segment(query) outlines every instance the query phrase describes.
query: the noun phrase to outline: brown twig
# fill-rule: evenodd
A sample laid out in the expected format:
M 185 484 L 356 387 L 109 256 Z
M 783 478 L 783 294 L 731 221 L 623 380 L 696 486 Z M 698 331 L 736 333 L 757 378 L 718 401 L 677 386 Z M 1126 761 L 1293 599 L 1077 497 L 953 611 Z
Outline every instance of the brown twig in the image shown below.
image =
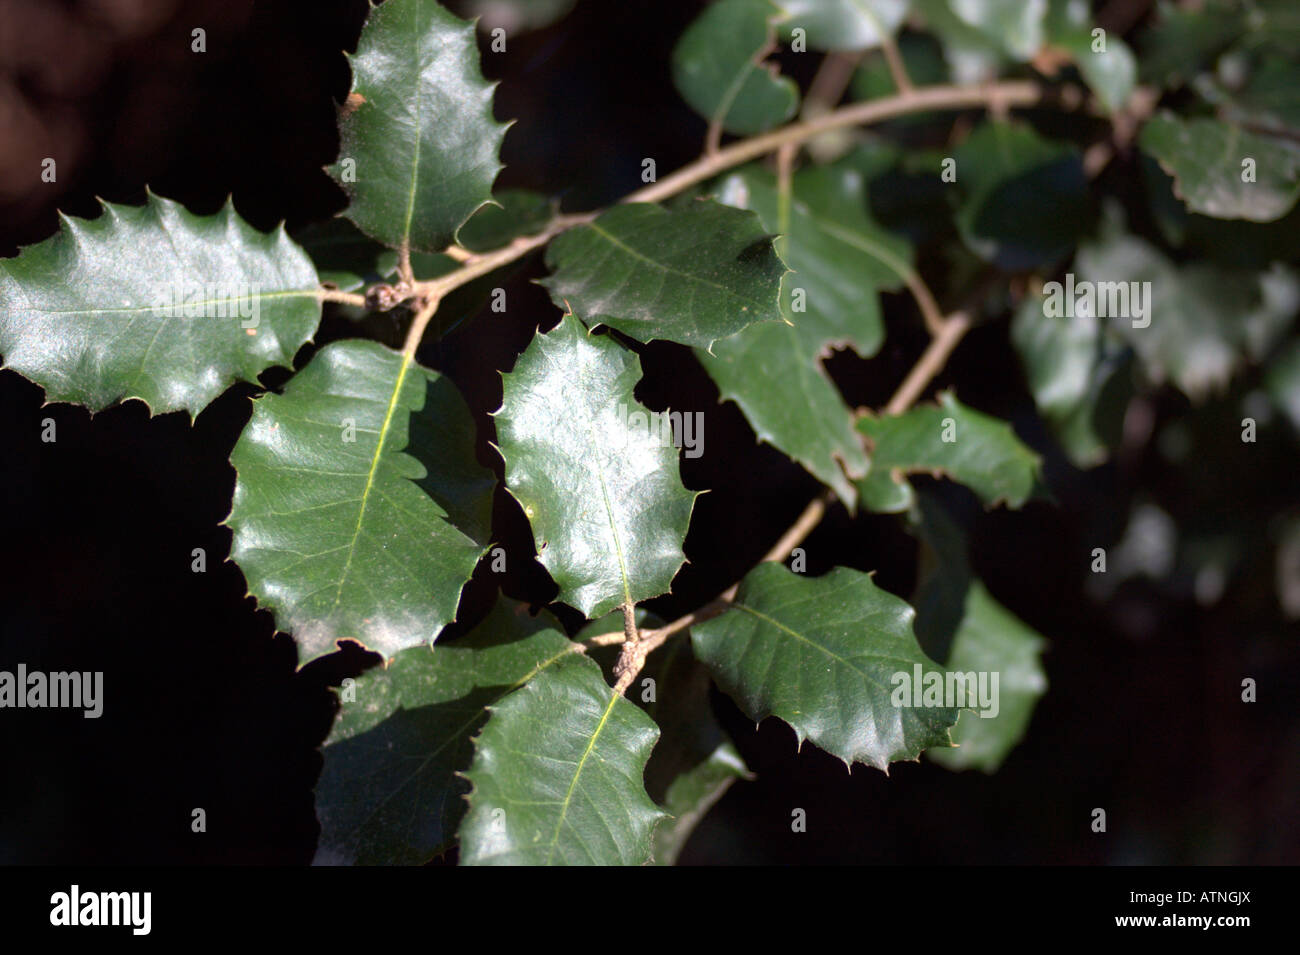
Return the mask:
M 966 312 L 955 312 L 942 322 L 940 330 L 931 340 L 928 346 L 885 407 L 885 413 L 892 415 L 900 414 L 913 404 L 946 363 L 950 355 L 970 327 L 970 318 Z

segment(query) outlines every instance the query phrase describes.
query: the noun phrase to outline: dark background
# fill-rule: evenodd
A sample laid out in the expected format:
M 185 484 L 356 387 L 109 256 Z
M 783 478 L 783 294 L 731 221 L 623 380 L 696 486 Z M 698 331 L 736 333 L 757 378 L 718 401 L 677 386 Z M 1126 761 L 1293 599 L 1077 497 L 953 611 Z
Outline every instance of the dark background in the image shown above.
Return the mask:
M 1155 435 L 1170 421 L 1191 427 L 1194 455 L 1176 468 L 1140 432 L 1109 465 L 1084 473 L 1067 466 L 1036 419 L 1003 320 L 973 331 L 939 379 L 975 407 L 1006 417 L 1044 455 L 1055 502 L 981 513 L 962 490 L 937 486 L 972 531 L 972 560 L 994 595 L 1051 641 L 1045 660 L 1050 686 L 1025 739 L 997 775 L 953 774 L 925 762 L 850 773 L 772 718 L 756 730 L 724 696 L 714 706 L 759 779 L 735 786 L 699 827 L 683 863 L 1297 863 L 1300 747 L 1298 627 L 1281 621 L 1274 592 L 1269 518 L 1295 505 L 1297 438 L 1280 421 L 1264 428 L 1247 461 L 1233 442 L 1237 401 L 1259 378 L 1248 369 L 1230 394 L 1194 415 L 1172 390 L 1141 399 Z M 70 405 L 44 406 L 39 387 L 0 371 L 0 669 L 104 670 L 105 716 L 87 721 L 77 712 L 7 710 L 0 719 L 0 863 L 308 863 L 317 838 L 312 792 L 334 707 L 328 684 L 357 671 L 362 655 L 345 652 L 296 672 L 295 646 L 247 596 L 223 527 L 235 476 L 226 459 L 250 411 L 251 386 L 236 386 L 190 424 L 183 413 L 150 418 L 139 401 L 91 415 Z M 146 186 L 205 215 L 232 194 L 239 213 L 263 230 L 285 219 L 291 230 L 339 211 L 344 198 L 321 169 L 337 155 L 334 109 L 350 82 L 342 50 L 356 44 L 366 0 L 250 3 L 237 0 L 0 0 L 0 256 L 53 234 L 57 212 L 94 217 L 96 198 L 140 204 Z M 495 113 L 518 120 L 506 137 L 501 185 L 533 188 L 560 197 L 571 211 L 607 203 L 638 187 L 642 157 L 654 157 L 661 176 L 697 156 L 705 128 L 674 93 L 666 66 L 672 45 L 701 3 L 587 0 L 555 27 L 510 39 L 508 54 L 484 53 L 484 72 L 501 81 Z M 637 393 L 650 407 L 708 411 L 705 456 L 682 462 L 686 485 L 712 491 L 699 500 L 674 594 L 650 605 L 666 619 L 711 599 L 756 561 L 819 489 L 801 469 L 755 439 L 734 405 L 716 405 L 716 391 L 687 349 L 659 343 L 641 350 L 647 374 Z M 1086 596 L 1090 549 L 1114 544 L 1137 497 L 1154 499 L 1181 522 L 1218 522 L 1243 546 L 1219 601 L 1199 605 L 1185 579 L 1129 580 L 1104 602 Z M 478 316 L 420 355 L 459 384 L 480 422 L 480 459 L 498 469 L 487 414 L 500 404 L 500 377 L 536 329 L 556 322 L 533 262 L 510 281 L 508 314 Z M 840 565 L 879 571 L 877 582 L 906 597 L 913 589 L 916 546 L 894 517 L 849 516 L 837 506 L 805 545 L 812 574 Z M 887 296 L 888 344 L 872 361 L 837 354 L 828 365 L 852 404 L 881 405 L 924 346 L 909 300 Z M 506 594 L 544 603 L 555 589 L 535 562 L 523 514 L 498 490 L 495 533 L 511 555 Z M 461 607 L 462 625 L 483 614 L 499 579 L 480 570 Z M 328 313 L 317 345 L 348 335 L 349 325 Z M 1107 174 L 1121 193 L 1134 165 L 1123 157 Z M 40 159 L 58 157 L 58 183 L 40 183 Z M 1259 703 L 1240 703 L 1240 681 L 1258 680 Z M 1090 832 L 1092 808 L 1107 809 L 1109 833 Z M 190 52 L 190 30 L 207 29 L 207 53 Z M 207 833 L 190 832 L 192 808 L 207 809 Z M 191 573 L 192 548 L 207 550 L 208 572 Z M 807 833 L 789 831 L 793 808 L 807 810 Z M 806 83 L 811 64 L 789 56 L 788 71 Z M 57 442 L 39 440 L 44 418 L 56 421 Z M 278 388 L 288 373 L 271 371 L 263 383 Z

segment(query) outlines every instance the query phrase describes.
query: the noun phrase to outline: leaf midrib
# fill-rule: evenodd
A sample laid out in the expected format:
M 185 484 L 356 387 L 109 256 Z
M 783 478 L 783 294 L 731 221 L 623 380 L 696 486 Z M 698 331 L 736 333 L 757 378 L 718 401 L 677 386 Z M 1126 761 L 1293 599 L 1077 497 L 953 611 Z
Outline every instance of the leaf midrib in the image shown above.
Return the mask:
M 595 729 L 588 740 L 588 744 L 578 762 L 561 806 L 560 814 L 546 855 L 546 864 L 550 865 L 558 844 L 559 836 L 567 817 L 567 813 L 586 763 L 616 704 L 621 697 L 611 690 L 611 697 Z
M 340 606 L 343 587 L 347 579 L 360 535 L 369 499 L 382 455 L 390 430 L 392 420 L 407 372 L 412 363 L 411 357 L 403 351 L 401 355 L 401 363 L 388 404 L 383 422 L 379 430 L 374 453 L 360 500 L 360 506 L 355 527 L 348 546 L 348 553 L 336 589 L 336 596 L 329 613 L 333 614 Z

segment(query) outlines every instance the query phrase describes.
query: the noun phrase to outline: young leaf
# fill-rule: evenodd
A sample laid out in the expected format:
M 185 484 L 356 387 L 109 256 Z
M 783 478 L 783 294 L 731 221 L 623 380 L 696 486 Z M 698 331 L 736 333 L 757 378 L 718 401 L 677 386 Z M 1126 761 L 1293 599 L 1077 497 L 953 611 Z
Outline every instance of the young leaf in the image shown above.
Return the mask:
M 659 733 L 651 718 L 604 683 L 598 665 L 582 656 L 567 656 L 494 705 L 482 733 L 474 740 L 475 754 L 466 776 L 472 785 L 468 812 L 459 831 L 462 865 L 640 865 L 652 860 L 652 831 L 664 815 L 646 795 L 643 778 L 646 762 Z
M 801 743 L 805 738 L 849 764 L 856 760 L 886 771 L 889 762 L 916 758 L 924 748 L 949 745 L 948 728 L 957 720 L 957 710 L 947 706 L 895 705 L 900 679 L 912 684 L 915 667 L 925 674 L 943 671 L 921 651 L 911 628 L 915 613 L 904 601 L 876 587 L 868 574 L 840 567 L 819 578 L 808 578 L 767 562 L 746 575 L 728 612 L 692 628 L 693 649 L 720 685 L 752 720 L 775 715 L 792 725 Z
M 422 864 L 449 847 L 465 810 L 469 784 L 457 774 L 469 767 L 472 756 L 471 737 L 486 723 L 488 707 L 579 648 L 547 613 L 530 618 L 524 605 L 500 598 L 486 618 L 464 637 L 433 650 L 422 646 L 399 652 L 387 666 L 374 668 L 357 679 L 322 750 L 323 770 L 315 791 L 321 834 L 316 857 L 317 864 Z
M 1265 223 L 1282 217 L 1291 210 L 1300 194 L 1300 148 L 1287 141 L 1257 134 L 1217 119 L 1203 118 L 1184 120 L 1165 111 L 1146 122 L 1139 139 L 1140 145 L 1160 162 L 1161 167 L 1175 178 L 1175 191 L 1190 210 L 1222 219 L 1243 219 Z
M 908 12 L 909 0 L 780 0 L 780 7 L 789 15 L 782 23 L 784 34 L 789 38 L 797 28 L 805 31 L 808 44 L 815 49 L 841 51 L 866 49 L 880 45 L 883 38 L 894 35 Z
M 503 376 L 503 406 L 496 414 L 500 450 L 505 462 L 505 483 L 531 522 L 541 561 L 561 589 L 558 598 L 591 617 L 665 593 L 684 560 L 682 548 L 696 495 L 682 486 L 670 430 L 654 426 L 647 410 L 634 399 L 633 390 L 641 375 L 640 359 L 607 335 L 594 336 L 570 313 L 550 333 L 536 336 L 510 373 Z
M 781 13 L 771 0 L 722 0 L 707 7 L 683 34 L 672 54 L 673 83 L 695 111 L 727 132 L 748 136 L 760 133 L 791 118 L 799 107 L 798 85 L 761 61 L 774 48 L 772 23 Z
M 616 206 L 591 223 L 569 230 L 550 243 L 545 261 L 555 274 L 541 281 L 558 307 L 572 308 L 590 321 L 609 325 L 639 341 L 661 339 L 709 348 L 715 340 L 725 338 L 756 322 L 780 320 L 779 286 L 786 269 L 756 215 L 703 199 L 670 211 L 656 205 L 636 203 Z
M 353 639 L 389 658 L 403 649 L 429 643 L 454 616 L 461 589 L 470 576 L 487 540 L 493 477 L 475 461 L 473 420 L 451 381 L 376 343 L 353 340 L 328 345 L 288 384 L 284 394 L 261 397 L 230 458 L 238 475 L 228 525 L 233 529 L 232 553 L 260 604 L 274 611 L 278 627 L 295 635 L 302 664 L 334 650 L 337 639 Z
M 347 103 L 340 112 L 340 160 L 327 170 L 349 196 L 350 204 L 344 214 L 370 236 L 390 246 L 437 253 L 452 243 L 459 228 L 478 208 L 492 200 L 491 187 L 501 166 L 497 156 L 507 126 L 495 122 L 492 113 L 493 86 L 481 78 L 474 25 L 451 15 L 433 0 L 391 0 L 372 8 L 350 62 L 354 79 Z
M 230 201 L 213 216 L 194 216 L 178 203 L 150 194 L 144 207 L 103 204 L 103 215 L 91 221 L 62 217 L 62 231 L 9 260 L 0 260 L 0 351 L 5 365 L 44 387 L 48 400 L 75 402 L 97 411 L 119 400 L 140 399 L 156 414 L 185 408 L 193 418 L 235 380 L 254 382 L 268 366 L 291 364 L 295 352 L 316 332 L 321 312 L 316 271 L 305 253 L 279 228 L 269 234 L 259 233 L 237 216 Z
M 961 404 L 950 392 L 942 392 L 937 405 L 915 407 L 901 415 L 874 417 L 866 414 L 856 424 L 872 445 L 872 470 L 940 473 L 970 487 L 988 507 L 1003 501 L 1015 509 L 1023 505 L 1037 487 L 1041 459 L 1019 440 L 1009 424 Z

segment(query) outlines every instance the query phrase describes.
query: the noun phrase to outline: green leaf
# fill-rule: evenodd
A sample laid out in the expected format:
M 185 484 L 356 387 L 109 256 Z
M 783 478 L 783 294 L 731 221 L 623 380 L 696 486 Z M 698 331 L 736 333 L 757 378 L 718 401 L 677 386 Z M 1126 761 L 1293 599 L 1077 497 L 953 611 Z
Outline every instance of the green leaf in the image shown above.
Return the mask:
M 470 807 L 459 832 L 462 865 L 638 865 L 652 861 L 652 830 L 664 816 L 646 794 L 643 779 L 646 761 L 660 733 L 650 717 L 605 684 L 595 663 L 579 656 L 568 656 L 489 708 L 491 715 L 481 735 L 474 740 L 475 754 L 466 778 L 471 782 Z
M 459 594 L 484 550 L 488 536 L 493 476 L 474 459 L 474 421 L 451 381 L 376 343 L 353 340 L 328 345 L 288 384 L 284 394 L 261 397 L 230 458 L 238 475 L 228 524 L 233 531 L 232 552 L 260 605 L 274 611 L 278 628 L 295 634 L 302 664 L 333 651 L 337 639 L 353 639 L 389 658 L 401 650 L 429 643 L 455 615 Z
M 677 452 L 662 418 L 653 419 L 632 393 L 641 375 L 640 359 L 608 335 L 593 335 L 570 313 L 552 332 L 536 336 L 510 373 L 503 376 L 503 404 L 496 421 L 507 486 L 530 520 L 541 561 L 561 589 L 558 598 L 591 617 L 665 593 L 684 560 L 682 549 L 696 495 L 680 483 Z
M 865 414 L 856 424 L 872 446 L 872 470 L 939 473 L 970 487 L 988 507 L 1003 501 L 1013 508 L 1021 507 L 1038 486 L 1041 459 L 1021 442 L 1009 424 L 961 404 L 951 392 L 941 392 L 938 405 L 918 406 L 900 415 L 875 417 Z
M 1031 126 L 1020 122 L 989 122 L 981 123 L 955 153 L 957 181 L 964 197 L 955 217 L 964 242 L 980 256 L 1006 270 L 1024 270 L 1053 264 L 1069 254 L 1087 225 L 1087 184 L 1078 152 L 1072 146 L 1043 139 Z
M 836 346 L 850 346 L 864 356 L 877 352 L 884 336 L 878 291 L 898 288 L 911 272 L 909 244 L 876 225 L 867 212 L 864 177 L 850 162 L 800 172 L 793 180 L 791 202 L 783 210 L 773 176 L 753 166 L 726 179 L 718 189 L 722 202 L 756 211 L 767 231 L 782 233 L 781 253 L 793 270 L 783 279 L 781 301 L 786 325 L 758 325 L 715 344 L 712 354 L 697 350 L 697 356 L 718 386 L 722 399 L 736 401 L 758 436 L 796 460 L 853 508 L 857 496 L 851 479 L 865 475 L 869 462 L 852 427 L 851 414 L 820 362 Z
M 5 365 L 43 387 L 49 401 L 77 402 L 96 412 L 119 400 L 141 399 L 156 414 L 185 408 L 193 418 L 236 380 L 256 382 L 259 374 L 272 365 L 290 365 L 297 350 L 316 333 L 321 311 L 316 272 L 306 254 L 279 229 L 261 234 L 238 217 L 230 201 L 213 216 L 194 216 L 178 203 L 150 194 L 142 207 L 103 203 L 103 214 L 92 221 L 61 216 L 62 231 L 0 264 L 0 349 Z
M 952 770 L 976 768 L 992 774 L 1023 737 L 1039 697 L 1045 693 L 1048 684 L 1039 659 L 1046 642 L 996 601 L 970 570 L 966 534 L 932 495 L 920 495 L 911 520 L 913 530 L 922 540 L 923 569 L 915 600 L 917 611 L 916 629 L 926 649 L 944 658 L 948 674 L 966 674 L 966 684 L 977 696 L 960 715 L 952 736 L 957 748 L 930 750 L 930 759 Z M 978 684 L 982 673 L 985 681 L 982 692 Z
M 471 252 L 487 252 L 506 245 L 517 237 L 539 233 L 549 224 L 554 213 L 553 202 L 543 195 L 525 190 L 504 190 L 494 195 L 495 204 L 482 207 L 460 229 L 459 243 Z
M 946 0 L 913 0 L 913 6 L 928 27 L 939 39 L 954 81 L 959 84 L 966 85 L 989 81 L 995 78 L 1009 58 L 1000 37 L 988 35 L 955 15 Z
M 396 252 L 369 238 L 346 219 L 334 218 L 324 222 L 313 224 L 296 233 L 292 238 L 301 245 L 310 257 L 318 272 L 320 282 L 331 284 L 340 290 L 348 292 L 360 291 L 364 287 L 382 282 L 397 271 L 398 257 Z
M 317 864 L 423 864 L 450 846 L 465 809 L 469 784 L 457 774 L 469 767 L 472 756 L 471 737 L 486 723 L 488 707 L 581 647 L 566 638 L 558 623 L 546 613 L 530 618 L 524 605 L 499 598 L 487 617 L 464 637 L 432 649 L 423 646 L 402 651 L 385 667 L 376 667 L 357 678 L 322 751 L 323 769 L 315 791 L 321 831 Z
M 906 16 L 910 0 L 780 0 L 780 6 L 789 16 L 782 24 L 784 34 L 788 39 L 796 28 L 805 30 L 808 45 L 818 50 L 860 50 L 879 46 L 883 38 L 894 34 Z
M 1104 35 L 1094 40 L 1092 33 L 1094 26 L 1087 4 L 1076 0 L 1051 0 L 1046 27 L 1050 44 L 1067 52 L 1107 112 L 1114 113 L 1126 104 L 1136 84 L 1137 66 L 1133 52 L 1119 36 Z M 1094 49 L 1099 43 L 1103 49 Z
M 872 467 L 866 476 L 855 481 L 862 507 L 870 511 L 880 513 L 904 513 L 913 506 L 914 492 L 910 482 L 886 469 Z
M 1175 178 L 1175 192 L 1192 211 L 1223 219 L 1244 219 L 1264 223 L 1281 217 L 1293 208 L 1300 193 L 1300 148 L 1283 140 L 1262 136 L 1217 119 L 1201 118 L 1184 120 L 1165 111 L 1145 123 L 1138 142 Z M 1253 181 L 1242 181 L 1248 172 L 1243 163 L 1254 159 Z
M 1284 413 L 1294 428 L 1300 433 L 1300 340 L 1293 339 L 1279 351 L 1266 372 L 1265 383 L 1266 390 L 1276 406 Z
M 865 475 L 870 463 L 853 428 L 852 416 L 840 393 L 821 366 L 820 357 L 809 351 L 796 328 L 764 323 L 716 344 L 712 355 L 700 348 L 695 354 L 719 389 L 720 399 L 735 401 L 760 440 L 777 448 L 826 485 L 851 509 L 858 496 L 851 479 Z
M 468 0 L 466 11 L 472 19 L 482 17 L 479 24 L 480 30 L 489 31 L 496 28 L 504 29 L 509 36 L 545 28 L 566 16 L 576 4 L 576 0 Z
M 1233 43 L 1240 35 L 1244 26 L 1244 11 L 1212 2 L 1199 9 L 1183 8 L 1168 2 L 1160 2 L 1157 22 L 1144 31 L 1139 38 L 1139 47 L 1142 53 L 1138 70 L 1143 81 L 1175 88 L 1198 71 L 1209 66 L 1217 55 Z
M 1020 62 L 1031 60 L 1043 45 L 1045 33 L 1045 20 L 1048 5 L 1047 0 L 947 0 L 948 9 L 959 20 L 999 46 L 1008 55 Z
M 692 629 L 694 650 L 718 683 L 752 720 L 775 714 L 793 727 L 800 742 L 807 739 L 848 764 L 857 760 L 885 771 L 892 760 L 915 759 L 924 748 L 949 745 L 948 728 L 957 720 L 957 712 L 953 707 L 895 705 L 899 673 L 910 683 L 916 666 L 923 674 L 943 671 L 923 653 L 912 631 L 914 612 L 905 602 L 876 587 L 868 574 L 840 567 L 819 578 L 807 578 L 767 562 L 749 573 L 741 582 L 731 610 Z
M 949 71 L 938 40 L 929 34 L 904 33 L 898 37 L 898 46 L 906 72 L 916 86 L 938 85 L 950 81 Z M 873 100 L 898 94 L 898 89 L 882 50 L 874 50 L 865 55 L 851 82 L 852 99 L 857 100 Z M 923 113 L 900 116 L 888 122 L 905 125 L 912 125 L 931 120 Z
M 1108 333 L 1103 320 L 1085 309 L 1069 317 L 1048 317 L 1042 296 L 1026 296 L 1011 323 L 1011 340 L 1018 353 L 1037 407 L 1071 461 L 1081 468 L 1093 467 L 1106 459 L 1110 448 L 1117 446 L 1128 401 L 1132 394 L 1131 354 L 1116 335 Z
M 673 817 L 656 827 L 654 857 L 656 865 L 673 865 L 700 820 L 735 781 L 753 778 L 731 740 L 714 718 L 709 698 L 711 681 L 708 672 L 694 657 L 688 640 L 679 636 L 649 658 L 638 679 L 627 692 L 636 700 L 637 694 L 663 733 L 646 767 L 646 787 L 650 797 Z M 653 698 L 647 702 L 644 698 L 649 688 L 653 687 Z
M 780 320 L 779 286 L 786 269 L 756 215 L 703 199 L 670 211 L 653 204 L 628 204 L 614 207 L 591 223 L 569 230 L 550 243 L 545 261 L 555 274 L 542 280 L 556 305 L 615 328 L 639 341 L 662 339 L 705 348 L 757 322 Z
M 781 77 L 774 66 L 761 62 L 774 49 L 772 22 L 780 13 L 771 0 L 722 0 L 709 6 L 686 30 L 672 52 L 672 72 L 675 86 L 690 106 L 706 119 L 732 134 L 757 135 L 791 118 L 799 106 L 798 86 L 790 79 Z
M 474 26 L 452 15 L 432 0 L 390 0 L 371 10 L 350 63 L 354 77 L 348 103 L 340 113 L 340 161 L 327 169 L 348 195 L 351 203 L 344 214 L 370 236 L 392 247 L 437 253 L 452 243 L 459 228 L 479 207 L 492 200 L 491 187 L 501 166 L 497 156 L 507 126 L 495 122 L 492 113 L 493 86 L 481 77 Z
M 1097 240 L 1081 247 L 1075 261 L 1078 285 L 1087 282 L 1099 290 L 1106 282 L 1141 289 L 1146 304 L 1142 318 L 1116 315 L 1108 304 L 1106 326 L 1130 344 L 1138 354 L 1149 377 L 1157 383 L 1171 379 L 1186 395 L 1197 400 L 1226 385 L 1244 357 L 1261 357 L 1294 315 L 1300 298 L 1300 282 L 1294 272 L 1279 266 L 1266 272 L 1223 269 L 1201 261 L 1178 267 L 1147 242 L 1112 226 Z M 1095 308 L 1101 312 L 1100 293 Z
M 913 273 L 909 243 L 875 223 L 867 210 L 866 182 L 860 172 L 847 162 L 804 170 L 793 177 L 791 200 L 783 222 L 775 177 L 753 166 L 727 178 L 719 188 L 720 199 L 728 204 L 756 212 L 767 231 L 780 234 L 777 250 L 791 271 L 784 276 L 781 299 L 783 317 L 798 330 L 804 352 L 819 353 L 829 346 L 849 346 L 866 358 L 877 353 L 884 339 L 878 292 L 898 290 Z
M 977 678 L 980 673 L 997 674 L 996 709 L 963 711 L 951 735 L 955 748 L 930 750 L 929 758 L 951 770 L 975 768 L 992 774 L 1024 736 L 1038 700 L 1047 690 L 1047 681 L 1039 659 L 1046 642 L 996 601 L 979 581 L 972 581 L 967 592 L 961 625 L 956 634 L 945 669 Z

